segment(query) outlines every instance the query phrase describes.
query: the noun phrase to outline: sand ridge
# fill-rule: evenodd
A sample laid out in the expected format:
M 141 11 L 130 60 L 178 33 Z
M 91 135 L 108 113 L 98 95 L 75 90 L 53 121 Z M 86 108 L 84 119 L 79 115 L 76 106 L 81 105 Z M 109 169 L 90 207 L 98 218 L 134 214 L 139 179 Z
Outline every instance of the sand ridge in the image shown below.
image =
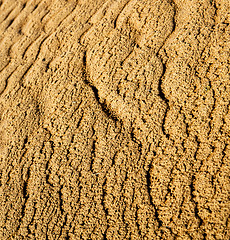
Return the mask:
M 189 239 L 228 239 L 230 235 L 229 216 L 230 203 L 229 198 L 230 185 L 229 178 L 230 156 L 229 146 L 230 120 L 229 56 L 230 42 L 230 3 L 226 0 L 173 0 L 144 0 L 78 0 L 1 0 L 0 5 L 0 160 L 0 239 Z

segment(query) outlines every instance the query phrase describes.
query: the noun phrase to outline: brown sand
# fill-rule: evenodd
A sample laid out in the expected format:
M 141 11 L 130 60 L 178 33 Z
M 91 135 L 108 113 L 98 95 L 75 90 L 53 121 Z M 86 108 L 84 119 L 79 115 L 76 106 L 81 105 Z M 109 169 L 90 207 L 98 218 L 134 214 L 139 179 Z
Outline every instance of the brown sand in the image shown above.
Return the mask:
M 0 239 L 155 239 L 159 240 L 182 239 L 230 239 L 230 181 L 230 74 L 230 0 L 224 0 L 36 0 L 1 0 L 0 5 L 0 144 Z

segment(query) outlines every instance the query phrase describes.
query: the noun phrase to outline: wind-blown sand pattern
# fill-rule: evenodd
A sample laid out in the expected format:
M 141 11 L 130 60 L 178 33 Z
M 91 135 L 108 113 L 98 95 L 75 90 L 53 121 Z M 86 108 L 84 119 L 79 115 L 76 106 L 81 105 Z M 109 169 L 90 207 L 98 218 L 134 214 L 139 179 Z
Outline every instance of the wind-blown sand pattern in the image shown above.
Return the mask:
M 0 239 L 166 239 L 222 239 L 230 239 L 230 138 L 230 2 L 226 0 L 86 0 L 1 0 L 0 5 L 0 197 Z

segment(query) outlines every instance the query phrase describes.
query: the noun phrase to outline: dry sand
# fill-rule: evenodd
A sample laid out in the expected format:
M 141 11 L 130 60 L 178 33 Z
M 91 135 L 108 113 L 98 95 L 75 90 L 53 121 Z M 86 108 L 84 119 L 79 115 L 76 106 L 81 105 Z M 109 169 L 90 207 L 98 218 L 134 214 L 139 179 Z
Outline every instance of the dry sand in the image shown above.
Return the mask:
M 0 0 L 0 7 L 0 163 L 0 239 L 151 239 L 155 240 L 220 239 L 226 240 L 230 238 L 230 184 L 229 180 L 230 170 L 230 0 L 38 0 Z

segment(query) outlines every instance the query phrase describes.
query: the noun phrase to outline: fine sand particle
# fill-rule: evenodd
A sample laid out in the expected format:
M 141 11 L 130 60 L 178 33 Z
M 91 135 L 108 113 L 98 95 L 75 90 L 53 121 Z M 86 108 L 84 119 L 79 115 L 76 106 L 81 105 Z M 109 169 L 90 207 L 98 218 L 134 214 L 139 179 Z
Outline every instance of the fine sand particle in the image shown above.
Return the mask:
M 108 239 L 185 240 L 190 239 L 225 240 L 230 239 L 230 52 L 230 0 L 16 0 L 0 0 L 0 240 L 17 239 L 82 239 L 89 240 Z

